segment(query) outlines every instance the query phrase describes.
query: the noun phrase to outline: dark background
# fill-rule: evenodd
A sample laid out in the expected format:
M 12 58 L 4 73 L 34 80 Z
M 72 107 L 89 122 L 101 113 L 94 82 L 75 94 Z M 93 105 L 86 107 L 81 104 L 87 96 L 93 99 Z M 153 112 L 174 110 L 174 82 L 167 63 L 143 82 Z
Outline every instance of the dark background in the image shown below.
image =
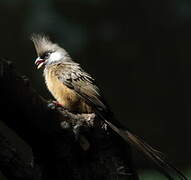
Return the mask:
M 30 34 L 34 32 L 42 32 L 49 35 L 54 40 L 65 48 L 76 61 L 81 63 L 83 68 L 95 77 L 105 96 L 116 115 L 118 119 L 132 131 L 163 152 L 179 167 L 186 171 L 191 165 L 191 158 L 190 154 L 191 148 L 191 38 L 191 1 L 187 0 L 145 0 L 143 1 L 117 0 L 39 0 L 0 0 L 0 48 L 1 56 L 13 61 L 16 67 L 21 73 L 26 75 L 30 78 L 32 85 L 40 94 L 48 99 L 52 98 L 47 90 L 43 81 L 42 72 L 36 70 L 34 63 L 36 56 L 35 50 L 30 40 Z M 138 168 L 148 168 L 148 162 L 140 156 L 135 157 L 135 163 Z

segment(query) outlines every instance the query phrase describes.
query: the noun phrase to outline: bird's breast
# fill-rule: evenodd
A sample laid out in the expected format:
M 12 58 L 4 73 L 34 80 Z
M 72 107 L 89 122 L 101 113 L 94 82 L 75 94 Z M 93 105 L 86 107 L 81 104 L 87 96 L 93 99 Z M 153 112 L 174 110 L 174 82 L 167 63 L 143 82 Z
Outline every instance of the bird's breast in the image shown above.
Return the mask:
M 45 79 L 45 80 L 47 87 L 51 93 L 58 102 L 59 103 L 69 110 L 74 112 L 85 113 L 92 111 L 89 109 L 91 109 L 81 98 L 75 91 L 69 88 L 61 82 L 55 74 L 54 71 L 49 70 L 44 73 Z

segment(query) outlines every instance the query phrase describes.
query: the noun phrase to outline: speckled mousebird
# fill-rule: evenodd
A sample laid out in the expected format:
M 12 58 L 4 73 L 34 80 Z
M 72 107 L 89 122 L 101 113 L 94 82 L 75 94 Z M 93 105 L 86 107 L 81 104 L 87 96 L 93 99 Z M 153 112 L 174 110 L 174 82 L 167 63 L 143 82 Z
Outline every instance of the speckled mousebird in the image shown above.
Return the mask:
M 177 175 L 180 179 L 184 180 L 188 179 L 180 171 L 167 161 L 161 153 L 153 148 L 141 139 L 129 132 L 129 130 L 123 128 L 119 123 L 114 117 L 108 106 L 105 102 L 101 94 L 99 89 L 96 84 L 94 79 L 91 75 L 84 71 L 78 63 L 74 62 L 65 49 L 64 49 L 57 44 L 51 41 L 48 36 L 36 34 L 34 34 L 30 37 L 34 44 L 38 57 L 35 62 L 38 69 L 44 66 L 44 76 L 47 87 L 51 93 L 60 105 L 72 112 L 79 113 L 95 113 L 99 118 L 102 121 L 106 124 L 124 139 L 124 140 L 133 145 L 140 151 L 142 152 L 156 164 L 159 169 L 168 179 L 173 180 L 173 174 Z

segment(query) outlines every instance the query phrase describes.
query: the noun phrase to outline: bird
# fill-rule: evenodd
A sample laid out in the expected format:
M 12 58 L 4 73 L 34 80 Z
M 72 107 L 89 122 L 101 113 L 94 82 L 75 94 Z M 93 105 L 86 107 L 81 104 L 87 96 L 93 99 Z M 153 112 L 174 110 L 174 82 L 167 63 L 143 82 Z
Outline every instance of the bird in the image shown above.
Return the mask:
M 155 149 L 148 144 L 139 137 L 135 135 L 121 125 L 116 119 L 113 112 L 111 111 L 93 77 L 83 69 L 79 63 L 75 62 L 64 48 L 50 40 L 49 36 L 42 34 L 32 34 L 31 39 L 35 47 L 38 58 L 34 61 L 38 69 L 44 67 L 44 71 L 43 73 L 46 85 L 48 89 L 53 96 L 56 100 L 57 104 L 61 105 L 69 111 L 75 113 L 95 113 L 97 117 L 111 128 L 115 132 L 120 136 L 128 143 L 132 145 L 137 149 L 142 152 L 148 158 L 155 163 L 161 173 L 162 173 L 170 180 L 174 179 L 174 175 L 178 176 L 182 180 L 187 180 L 184 174 L 179 170 L 171 163 L 167 160 L 165 156 L 159 151 Z

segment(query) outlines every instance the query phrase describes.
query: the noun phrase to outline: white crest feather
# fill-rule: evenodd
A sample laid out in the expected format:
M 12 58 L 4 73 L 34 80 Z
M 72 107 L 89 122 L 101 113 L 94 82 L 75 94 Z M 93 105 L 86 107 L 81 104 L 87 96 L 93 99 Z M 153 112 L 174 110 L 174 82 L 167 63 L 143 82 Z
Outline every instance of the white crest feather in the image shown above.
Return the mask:
M 48 36 L 37 34 L 32 34 L 31 39 L 33 42 L 38 56 L 40 56 L 44 54 L 42 53 L 48 52 L 52 52 L 49 57 L 47 63 L 50 63 L 62 60 L 67 61 L 71 61 L 71 59 L 67 52 L 57 44 L 52 42 L 49 38 Z

